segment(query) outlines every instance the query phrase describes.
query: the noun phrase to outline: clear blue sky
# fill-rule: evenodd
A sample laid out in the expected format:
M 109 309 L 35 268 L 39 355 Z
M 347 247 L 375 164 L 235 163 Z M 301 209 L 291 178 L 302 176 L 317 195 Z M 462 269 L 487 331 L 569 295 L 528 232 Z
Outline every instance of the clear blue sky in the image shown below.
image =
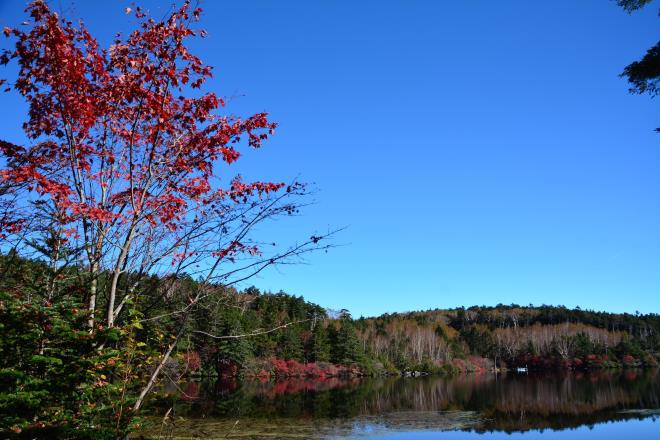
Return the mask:
M 210 37 L 195 44 L 196 52 L 217 69 L 210 87 L 230 98 L 228 109 L 237 115 L 267 110 L 281 127 L 264 149 L 246 155 L 235 169 L 248 177 L 288 180 L 298 175 L 320 187 L 316 202 L 303 216 L 268 229 L 283 243 L 329 228 L 349 225 L 336 241 L 347 245 L 309 258 L 306 264 L 267 273 L 253 283 L 263 289 L 284 290 L 332 308 L 348 308 L 356 316 L 427 308 L 504 303 L 559 304 L 612 311 L 660 312 L 660 134 L 652 132 L 660 123 L 660 106 L 649 97 L 628 95 L 626 82 L 617 75 L 658 40 L 658 2 L 630 16 L 609 0 L 498 1 L 364 1 L 203 1 L 203 25 Z M 115 31 L 128 28 L 124 1 L 59 1 L 50 4 L 86 21 L 94 33 L 106 43 Z M 23 117 L 20 101 L 3 95 L 2 137 L 19 140 Z M 22 0 L 0 0 L 0 27 L 22 21 Z M 171 1 L 141 3 L 159 17 Z

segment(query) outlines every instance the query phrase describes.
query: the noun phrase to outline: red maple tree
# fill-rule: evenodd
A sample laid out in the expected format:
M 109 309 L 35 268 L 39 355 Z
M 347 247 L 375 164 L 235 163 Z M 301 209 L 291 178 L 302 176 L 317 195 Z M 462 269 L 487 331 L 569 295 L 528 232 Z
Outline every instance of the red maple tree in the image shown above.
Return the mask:
M 323 246 L 319 241 L 327 236 L 314 236 L 289 248 L 267 252 L 249 235 L 254 226 L 265 220 L 298 212 L 297 197 L 307 195 L 305 186 L 297 182 L 243 182 L 239 175 L 220 183 L 220 175 L 241 156 L 241 147 L 259 148 L 276 127 L 263 112 L 242 119 L 221 113 L 225 102 L 213 92 L 200 92 L 213 71 L 186 47 L 188 39 L 206 34 L 192 27 L 202 12 L 187 1 L 162 20 L 155 20 L 138 7 L 132 12 L 138 23 L 137 29 L 124 37 L 119 34 L 108 48 L 103 48 L 82 23 L 74 23 L 53 12 L 43 0 L 35 0 L 26 8 L 31 20 L 26 28 L 4 28 L 3 33 L 14 41 L 11 49 L 0 52 L 0 64 L 17 63 L 18 71 L 15 82 L 2 81 L 8 91 L 19 92 L 30 108 L 23 127 L 27 140 L 24 145 L 0 139 L 0 152 L 6 165 L 0 171 L 0 237 L 34 243 L 26 237 L 48 234 L 47 254 L 55 275 L 65 253 L 84 261 L 90 331 L 116 326 L 126 305 L 140 295 L 140 282 L 149 275 L 173 276 L 185 272 L 194 274 L 206 283 L 229 285 L 244 280 L 273 264 Z M 209 292 L 198 289 L 186 301 L 192 306 Z M 158 374 L 159 366 L 136 404 L 136 410 Z M 176 340 L 164 351 L 161 366 L 170 355 Z M 99 283 L 100 274 L 109 274 L 108 283 Z M 58 278 L 54 275 L 49 289 L 56 290 Z M 103 298 L 107 303 L 97 305 L 97 298 Z M 119 288 L 122 275 L 126 286 Z

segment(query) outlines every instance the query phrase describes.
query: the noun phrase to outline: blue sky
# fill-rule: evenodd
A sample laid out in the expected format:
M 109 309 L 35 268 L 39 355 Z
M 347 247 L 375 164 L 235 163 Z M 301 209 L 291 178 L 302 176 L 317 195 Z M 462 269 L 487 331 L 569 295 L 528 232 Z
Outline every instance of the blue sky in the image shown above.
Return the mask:
M 229 98 L 228 111 L 241 115 L 267 110 L 281 127 L 264 149 L 246 154 L 234 169 L 249 178 L 288 180 L 297 176 L 318 186 L 315 203 L 302 216 L 261 230 L 283 244 L 329 228 L 349 226 L 335 241 L 345 246 L 309 257 L 307 263 L 265 273 L 253 283 L 263 289 L 284 290 L 331 308 L 348 308 L 356 316 L 417 309 L 504 303 L 559 304 L 611 311 L 660 312 L 660 134 L 652 132 L 660 123 L 660 107 L 650 97 L 629 95 L 626 82 L 617 75 L 658 40 L 658 3 L 630 16 L 608 0 L 501 1 L 268 1 L 205 1 L 202 25 L 210 36 L 194 44 L 195 52 L 216 69 L 210 88 Z M 116 31 L 129 29 L 130 19 L 122 12 L 132 1 L 51 1 L 71 17 L 82 18 L 103 43 Z M 4 95 L 2 137 L 18 141 L 24 116 L 19 99 Z M 24 1 L 0 0 L 0 26 L 20 24 Z M 171 1 L 140 3 L 160 17 Z

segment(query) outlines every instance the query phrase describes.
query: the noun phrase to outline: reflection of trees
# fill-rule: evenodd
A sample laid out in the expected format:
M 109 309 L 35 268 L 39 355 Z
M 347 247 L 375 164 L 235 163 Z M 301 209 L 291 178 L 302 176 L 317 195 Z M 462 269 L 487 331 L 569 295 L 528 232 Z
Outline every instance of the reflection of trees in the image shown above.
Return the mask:
M 194 402 L 179 403 L 179 413 L 186 412 L 193 416 L 332 418 L 341 417 L 363 417 L 405 412 L 434 413 L 441 411 L 467 411 L 479 413 L 484 417 L 477 430 L 498 430 L 513 431 L 543 428 L 566 428 L 608 420 L 635 417 L 634 413 L 620 413 L 626 410 L 660 408 L 660 378 L 657 370 L 617 372 L 600 371 L 596 373 L 536 376 L 510 375 L 506 376 L 478 375 L 461 376 L 450 379 L 431 377 L 412 379 L 390 378 L 343 381 L 336 379 L 325 381 L 300 380 L 275 383 L 246 382 L 227 392 L 219 390 Z M 219 396 L 215 401 L 213 395 Z
M 660 387 L 657 371 L 653 370 L 634 378 L 626 377 L 627 373 L 600 372 L 596 374 L 578 374 L 559 377 L 547 377 L 541 380 L 526 376 L 518 377 L 506 383 L 501 392 L 497 394 L 491 407 L 481 409 L 487 419 L 482 429 L 512 431 L 549 428 L 559 429 L 614 420 L 636 417 L 634 412 L 625 414 L 621 411 L 637 409 L 660 408 Z

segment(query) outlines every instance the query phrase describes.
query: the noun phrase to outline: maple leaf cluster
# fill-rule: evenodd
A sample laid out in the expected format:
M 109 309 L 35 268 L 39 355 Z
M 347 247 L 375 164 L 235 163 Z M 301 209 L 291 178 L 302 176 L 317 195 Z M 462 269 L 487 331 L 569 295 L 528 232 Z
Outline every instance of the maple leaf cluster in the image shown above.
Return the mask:
M 29 29 L 5 28 L 3 33 L 15 42 L 12 48 L 0 53 L 0 64 L 16 63 L 19 69 L 16 81 L 7 86 L 23 96 L 29 107 L 28 117 L 23 126 L 29 145 L 24 146 L 0 139 L 0 153 L 7 164 L 0 172 L 1 183 L 23 189 L 52 204 L 58 220 L 72 237 L 83 237 L 87 243 L 121 239 L 149 231 L 152 242 L 167 233 L 178 234 L 177 244 L 185 247 L 185 236 L 193 224 L 201 225 L 211 217 L 226 217 L 229 211 L 227 203 L 247 203 L 250 198 L 266 196 L 285 187 L 282 183 L 262 182 L 243 183 L 238 176 L 224 190 L 215 183 L 220 163 L 231 164 L 240 158 L 239 145 L 243 141 L 252 148 L 259 148 L 277 126 L 263 112 L 244 118 L 219 115 L 225 102 L 214 93 L 191 93 L 212 76 L 212 69 L 187 49 L 187 39 L 206 34 L 191 27 L 198 19 L 202 9 L 192 9 L 189 0 L 163 20 L 156 21 L 140 8 L 129 10 L 139 23 L 137 29 L 126 36 L 117 35 L 110 47 L 103 49 L 82 23 L 76 24 L 60 17 L 42 0 L 31 2 L 26 10 L 31 18 Z M 21 218 L 0 215 L 0 234 L 11 234 L 21 227 Z M 253 247 L 230 240 L 226 248 L 217 245 L 213 255 L 226 255 L 241 249 L 257 253 Z M 186 254 L 189 250 L 172 249 L 170 253 Z

